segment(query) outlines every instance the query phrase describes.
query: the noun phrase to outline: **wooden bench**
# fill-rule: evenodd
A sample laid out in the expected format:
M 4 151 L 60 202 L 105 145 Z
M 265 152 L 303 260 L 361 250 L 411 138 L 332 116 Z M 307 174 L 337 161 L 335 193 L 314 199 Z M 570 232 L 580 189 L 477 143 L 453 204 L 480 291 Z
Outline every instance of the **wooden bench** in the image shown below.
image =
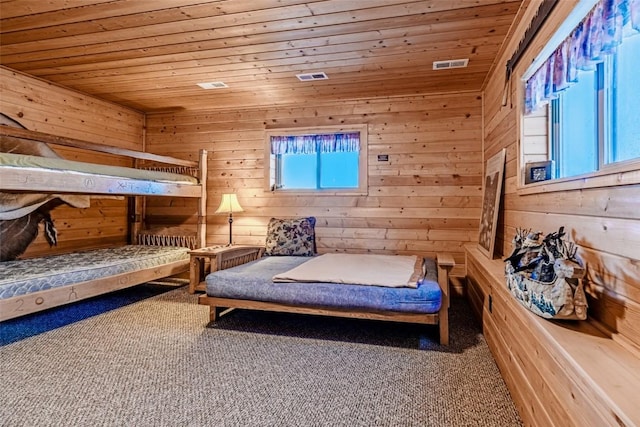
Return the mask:
M 466 265 L 467 293 L 473 309 L 482 322 L 484 334 L 525 425 L 542 426 L 640 426 L 640 357 L 634 348 L 623 346 L 589 321 L 551 321 L 540 318 L 523 307 L 506 289 L 503 260 L 490 260 L 474 246 L 465 247 Z

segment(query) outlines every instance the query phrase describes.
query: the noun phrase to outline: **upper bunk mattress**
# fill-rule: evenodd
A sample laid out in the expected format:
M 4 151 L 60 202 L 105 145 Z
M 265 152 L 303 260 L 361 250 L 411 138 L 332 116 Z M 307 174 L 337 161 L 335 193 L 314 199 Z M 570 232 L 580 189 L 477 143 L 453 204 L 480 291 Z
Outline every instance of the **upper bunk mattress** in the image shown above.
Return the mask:
M 309 257 L 283 256 L 270 256 L 239 266 L 211 273 L 206 278 L 206 292 L 208 296 L 224 298 L 280 303 L 299 306 L 339 308 L 378 311 L 389 311 L 432 314 L 440 310 L 442 294 L 438 285 L 435 261 L 431 259 L 425 259 L 426 275 L 419 283 L 417 288 L 401 287 L 396 288 L 377 286 L 317 282 L 307 283 L 294 282 L 276 283 L 272 281 L 273 276 L 287 271 L 309 260 Z
M 44 257 L 0 262 L 0 300 L 44 290 L 93 280 L 118 274 L 125 273 L 158 266 L 182 260 L 189 261 L 188 248 L 180 247 L 172 247 L 130 245 L 122 247 L 92 250 Z
M 139 180 L 186 184 L 191 185 L 198 184 L 198 180 L 192 176 L 172 173 L 116 166 L 98 164 L 81 162 L 57 158 L 53 158 L 9 153 L 0 153 L 0 166 L 10 168 L 25 168 L 55 170 L 69 172 L 73 172 Z

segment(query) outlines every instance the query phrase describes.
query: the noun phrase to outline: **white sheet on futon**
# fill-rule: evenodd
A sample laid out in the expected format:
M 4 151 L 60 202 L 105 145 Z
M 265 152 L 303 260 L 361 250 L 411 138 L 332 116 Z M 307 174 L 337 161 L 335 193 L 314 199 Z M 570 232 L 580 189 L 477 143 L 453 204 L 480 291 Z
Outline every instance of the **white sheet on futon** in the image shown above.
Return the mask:
M 273 277 L 273 282 L 322 282 L 352 284 L 393 287 L 407 287 L 416 288 L 420 279 L 424 276 L 423 259 L 416 256 L 384 255 L 370 254 L 324 254 L 313 258 L 308 261 L 286 272 L 278 274 Z

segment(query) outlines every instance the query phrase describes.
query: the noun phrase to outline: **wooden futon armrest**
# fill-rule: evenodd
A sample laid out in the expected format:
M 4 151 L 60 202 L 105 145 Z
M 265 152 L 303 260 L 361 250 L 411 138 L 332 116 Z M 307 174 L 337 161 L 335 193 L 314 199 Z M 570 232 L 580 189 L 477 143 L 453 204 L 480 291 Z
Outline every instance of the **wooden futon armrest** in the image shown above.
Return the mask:
M 264 252 L 264 247 L 260 246 L 229 246 L 231 247 L 226 247 L 221 250 L 216 258 L 216 265 L 214 270 L 212 265 L 212 271 L 214 271 L 226 269 L 253 261 L 261 257 Z
M 451 254 L 447 253 L 438 253 L 436 257 L 437 259 L 437 264 L 440 266 L 451 267 L 455 266 L 455 262 L 453 257 Z
M 442 306 L 439 315 L 440 344 L 445 345 L 449 345 L 449 340 L 448 315 L 448 310 L 450 303 L 449 277 L 451 270 L 456 264 L 452 255 L 447 253 L 439 253 L 436 255 L 437 269 L 438 283 L 442 293 Z
M 204 292 L 206 284 L 205 281 L 206 275 L 210 272 L 226 269 L 253 261 L 261 257 L 264 251 L 264 247 L 260 246 L 238 245 L 222 246 L 204 247 L 190 251 L 190 279 L 189 292 L 193 294 L 196 290 Z M 208 267 L 206 261 L 209 260 Z

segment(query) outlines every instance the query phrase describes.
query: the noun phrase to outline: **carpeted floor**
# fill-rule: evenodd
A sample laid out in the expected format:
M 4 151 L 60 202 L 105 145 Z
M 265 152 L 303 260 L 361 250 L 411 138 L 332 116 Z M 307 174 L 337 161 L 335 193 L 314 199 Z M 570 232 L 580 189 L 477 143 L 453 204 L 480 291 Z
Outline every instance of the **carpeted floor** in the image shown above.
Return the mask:
M 171 290 L 173 288 L 164 284 L 145 283 L 141 285 L 119 290 L 84 300 L 79 303 L 64 305 L 51 310 L 47 310 L 18 318 L 8 320 L 0 323 L 0 346 L 15 342 L 28 337 L 33 336 L 85 319 L 110 311 Z
M 465 301 L 455 300 L 451 311 L 451 346 L 438 346 L 436 327 L 284 314 L 238 311 L 222 318 L 215 327 L 207 328 L 208 308 L 196 305 L 196 297 L 180 288 L 11 343 L 0 348 L 0 426 L 501 426 L 520 426 L 519 418 L 504 383 Z

